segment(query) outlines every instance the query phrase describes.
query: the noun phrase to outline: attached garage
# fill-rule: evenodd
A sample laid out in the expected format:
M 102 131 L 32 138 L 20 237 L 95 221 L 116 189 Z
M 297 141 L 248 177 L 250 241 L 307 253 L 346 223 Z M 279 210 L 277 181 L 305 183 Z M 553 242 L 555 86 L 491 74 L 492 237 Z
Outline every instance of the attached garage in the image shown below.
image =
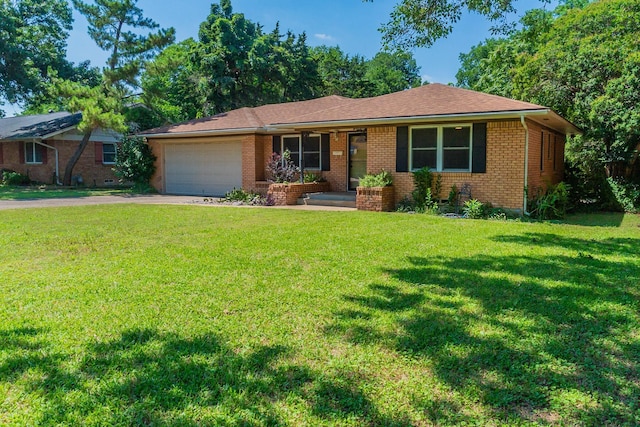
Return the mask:
M 242 141 L 228 141 L 222 142 L 183 144 L 168 144 L 164 145 L 165 192 L 171 194 L 221 196 L 234 188 L 242 188 Z

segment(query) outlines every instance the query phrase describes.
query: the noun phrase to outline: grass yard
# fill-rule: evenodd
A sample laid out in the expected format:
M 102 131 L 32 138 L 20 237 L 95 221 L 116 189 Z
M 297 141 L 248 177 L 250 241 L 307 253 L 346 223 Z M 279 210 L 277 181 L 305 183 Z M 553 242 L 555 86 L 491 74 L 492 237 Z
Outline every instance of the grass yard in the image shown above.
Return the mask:
M 131 188 L 122 188 L 118 187 L 112 188 L 60 188 L 50 187 L 28 186 L 0 186 L 0 200 L 15 200 L 40 199 L 78 197 L 85 197 L 107 195 L 113 195 L 132 194 Z
M 193 206 L 112 205 L 0 212 L 0 425 L 396 425 L 640 425 L 640 222 L 637 216 L 598 219 L 599 226 L 459 220 L 418 215 L 353 212 L 321 212 Z

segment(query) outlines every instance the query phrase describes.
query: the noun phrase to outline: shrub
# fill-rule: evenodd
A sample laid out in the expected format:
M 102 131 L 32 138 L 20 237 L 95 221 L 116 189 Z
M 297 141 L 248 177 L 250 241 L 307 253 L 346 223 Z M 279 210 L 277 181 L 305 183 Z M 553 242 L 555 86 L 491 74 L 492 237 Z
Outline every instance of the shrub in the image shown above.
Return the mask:
M 285 150 L 281 156 L 277 153 L 273 153 L 268 163 L 266 168 L 271 177 L 271 180 L 276 183 L 287 183 L 296 181 L 300 173 L 300 169 L 291 159 L 290 150 Z
M 562 182 L 549 186 L 546 191 L 542 192 L 530 202 L 530 213 L 535 218 L 546 220 L 547 219 L 562 219 L 566 214 L 569 203 L 569 186 Z
M 3 170 L 2 173 L 1 180 L 0 184 L 5 185 L 12 186 L 23 185 L 27 185 L 31 184 L 30 178 L 26 175 L 10 170 Z
M 447 200 L 447 206 L 449 210 L 453 212 L 457 209 L 458 205 L 459 198 L 459 194 L 457 186 L 453 183 L 449 192 Z
M 427 191 L 431 189 L 433 179 L 433 175 L 428 167 L 424 167 L 412 173 L 414 185 L 414 189 L 412 195 L 414 202 L 417 207 L 422 207 L 426 203 L 430 202 L 431 197 L 427 198 Z M 430 190 L 429 193 L 430 196 Z
M 219 201 L 222 203 L 226 203 L 243 204 L 255 206 L 274 206 L 274 201 L 270 196 L 264 197 L 259 194 L 247 191 L 240 189 L 232 188 L 234 189 L 226 193 L 224 197 Z
M 435 177 L 435 180 L 433 194 L 434 198 L 439 201 L 441 199 L 442 187 L 442 175 L 438 173 Z
M 485 205 L 476 199 L 470 199 L 464 203 L 463 210 L 465 217 L 472 219 L 479 219 L 485 216 Z
M 320 175 L 310 172 L 305 172 L 304 175 L 304 182 L 307 183 L 322 182 L 326 182 L 326 179 Z
M 362 187 L 384 187 L 392 185 L 392 177 L 390 173 L 386 171 L 383 171 L 378 174 L 367 174 L 360 179 L 359 184 Z
M 148 184 L 155 171 L 155 166 L 156 156 L 152 153 L 151 149 L 141 136 L 125 136 L 117 147 L 116 156 L 116 162 L 114 172 L 121 181 L 130 182 L 140 185 Z
M 616 179 L 609 177 L 607 181 L 617 205 L 619 205 L 620 209 L 626 211 L 624 212 L 636 213 L 640 212 L 640 185 L 627 182 L 621 179 Z

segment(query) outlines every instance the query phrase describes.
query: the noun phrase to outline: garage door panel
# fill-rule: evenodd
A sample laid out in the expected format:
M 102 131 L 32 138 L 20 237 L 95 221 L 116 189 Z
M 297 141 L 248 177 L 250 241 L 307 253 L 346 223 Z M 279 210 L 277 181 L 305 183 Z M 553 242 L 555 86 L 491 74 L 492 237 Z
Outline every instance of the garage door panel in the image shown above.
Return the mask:
M 197 144 L 172 144 L 165 146 L 165 172 L 166 192 L 176 194 L 221 196 L 233 188 L 240 188 L 242 184 L 242 142 L 223 142 L 221 143 Z

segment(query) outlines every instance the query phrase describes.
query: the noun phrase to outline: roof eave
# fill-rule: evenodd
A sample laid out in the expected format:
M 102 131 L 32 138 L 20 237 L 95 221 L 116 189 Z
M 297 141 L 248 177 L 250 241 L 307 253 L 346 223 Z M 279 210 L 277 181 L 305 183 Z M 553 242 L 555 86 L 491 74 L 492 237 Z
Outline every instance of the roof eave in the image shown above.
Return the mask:
M 150 134 L 140 133 L 137 135 L 147 138 L 160 138 L 162 139 L 178 137 L 192 137 L 215 136 L 240 135 L 251 134 L 261 132 L 265 132 L 266 128 L 239 128 L 237 129 L 207 130 L 203 131 L 177 132 L 158 133 Z

